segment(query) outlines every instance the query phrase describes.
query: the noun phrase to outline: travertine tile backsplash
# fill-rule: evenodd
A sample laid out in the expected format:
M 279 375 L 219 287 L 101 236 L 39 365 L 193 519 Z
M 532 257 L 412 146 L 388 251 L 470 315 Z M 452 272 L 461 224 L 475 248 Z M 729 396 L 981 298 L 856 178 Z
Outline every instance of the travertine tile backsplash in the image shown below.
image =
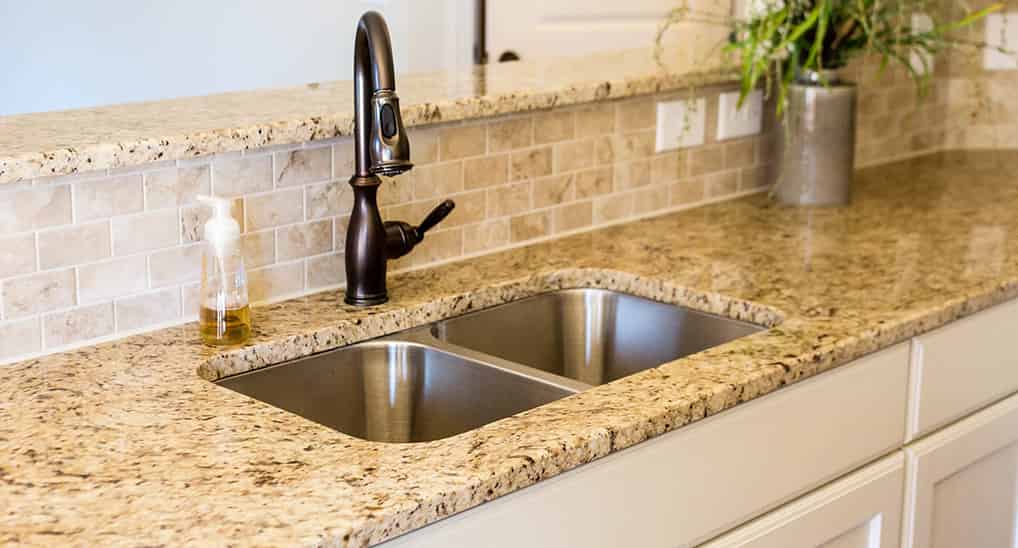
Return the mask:
M 155 163 L 140 169 L 96 172 L 9 185 L 0 191 L 0 362 L 191 319 L 197 312 L 201 228 L 209 213 L 195 204 L 195 196 L 205 193 L 234 198 L 233 214 L 241 222 L 253 301 L 270 301 L 338 286 L 344 283 L 343 248 L 352 195 L 346 182 L 353 169 L 351 140 L 345 138 L 295 147 L 250 150 L 185 161 Z M 762 135 L 718 143 L 714 137 L 718 89 L 697 91 L 709 99 L 706 145 L 658 154 L 654 152 L 655 102 L 665 96 L 593 104 L 501 118 L 410 129 L 414 170 L 384 183 L 379 195 L 383 218 L 417 222 L 442 199 L 453 198 L 458 207 L 412 254 L 389 266 L 394 271 L 433 263 L 760 190 L 766 185 L 770 140 Z M 859 164 L 873 163 L 941 147 L 944 129 L 934 119 L 945 98 L 921 104 L 906 97 L 907 80 L 891 74 L 891 82 L 862 93 L 860 107 Z M 863 68 L 853 68 L 863 78 L 876 79 Z

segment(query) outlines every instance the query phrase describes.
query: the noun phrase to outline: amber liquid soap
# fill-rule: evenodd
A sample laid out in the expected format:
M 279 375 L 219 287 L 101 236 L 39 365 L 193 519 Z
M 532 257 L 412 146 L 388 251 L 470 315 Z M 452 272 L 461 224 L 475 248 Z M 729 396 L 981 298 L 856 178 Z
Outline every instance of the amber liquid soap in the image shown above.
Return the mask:
M 239 308 L 231 308 L 217 309 L 201 306 L 199 316 L 201 337 L 206 344 L 217 346 L 242 344 L 250 337 L 252 324 L 250 306 L 246 305 Z

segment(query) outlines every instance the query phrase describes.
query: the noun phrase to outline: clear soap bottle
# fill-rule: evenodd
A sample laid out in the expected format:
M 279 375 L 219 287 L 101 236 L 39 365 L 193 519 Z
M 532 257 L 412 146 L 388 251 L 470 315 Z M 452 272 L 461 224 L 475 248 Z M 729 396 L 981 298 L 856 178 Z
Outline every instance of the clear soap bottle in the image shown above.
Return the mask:
M 204 226 L 199 320 L 201 337 L 206 344 L 217 346 L 242 344 L 250 337 L 252 324 L 245 267 L 240 244 L 240 227 L 230 213 L 230 202 L 224 199 L 200 195 L 199 201 L 212 209 L 212 215 Z

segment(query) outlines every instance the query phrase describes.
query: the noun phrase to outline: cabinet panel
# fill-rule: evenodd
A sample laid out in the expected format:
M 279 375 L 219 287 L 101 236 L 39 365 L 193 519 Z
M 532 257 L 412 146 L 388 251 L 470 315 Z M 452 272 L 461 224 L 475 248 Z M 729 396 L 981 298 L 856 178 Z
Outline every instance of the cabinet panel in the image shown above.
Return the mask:
M 905 512 L 907 525 L 904 530 L 902 546 L 920 548 L 951 548 L 959 546 L 977 546 L 981 548 L 1015 547 L 1015 532 L 1018 527 L 1018 411 L 1018 396 L 1013 396 L 906 448 L 908 485 Z
M 898 452 L 797 500 L 704 545 L 704 548 L 782 548 L 793 547 L 852 548 L 894 548 L 899 540 L 904 480 L 904 459 L 902 453 Z
M 941 426 L 966 415 L 996 400 L 1018 391 L 1018 353 L 1013 352 L 1014 333 L 1018 332 L 1018 301 L 1011 301 L 955 322 L 915 339 L 912 374 L 914 387 L 912 407 L 915 415 L 911 417 L 908 440 L 912 440 Z
M 694 545 L 717 535 L 900 447 L 905 432 L 905 403 L 908 362 L 907 342 L 850 364 L 604 458 L 393 540 L 391 546 L 583 546 L 587 548 L 625 546 L 673 547 Z

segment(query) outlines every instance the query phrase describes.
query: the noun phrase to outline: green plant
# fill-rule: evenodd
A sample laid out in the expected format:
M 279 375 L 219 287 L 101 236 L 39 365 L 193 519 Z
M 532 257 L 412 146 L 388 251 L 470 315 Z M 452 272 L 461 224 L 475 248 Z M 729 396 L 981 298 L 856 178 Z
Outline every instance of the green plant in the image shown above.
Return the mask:
M 902 65 L 909 73 L 922 94 L 930 77 L 929 60 L 949 48 L 958 47 L 982 48 L 985 44 L 958 37 L 953 33 L 1003 7 L 998 3 L 977 11 L 967 10 L 964 16 L 953 18 L 942 15 L 944 10 L 933 0 L 750 0 L 746 18 L 734 18 L 691 9 L 685 0 L 683 5 L 671 11 L 658 31 L 656 54 L 660 60 L 664 35 L 674 25 L 681 22 L 724 25 L 731 29 L 733 39 L 720 47 L 739 66 L 741 85 L 740 104 L 750 92 L 762 83 L 769 94 L 776 89 L 776 106 L 779 116 L 785 109 L 788 86 L 803 72 L 817 72 L 823 78 L 824 70 L 842 68 L 854 57 L 872 53 L 880 57 L 882 69 L 892 62 Z M 923 25 L 913 25 L 913 15 L 919 15 Z

